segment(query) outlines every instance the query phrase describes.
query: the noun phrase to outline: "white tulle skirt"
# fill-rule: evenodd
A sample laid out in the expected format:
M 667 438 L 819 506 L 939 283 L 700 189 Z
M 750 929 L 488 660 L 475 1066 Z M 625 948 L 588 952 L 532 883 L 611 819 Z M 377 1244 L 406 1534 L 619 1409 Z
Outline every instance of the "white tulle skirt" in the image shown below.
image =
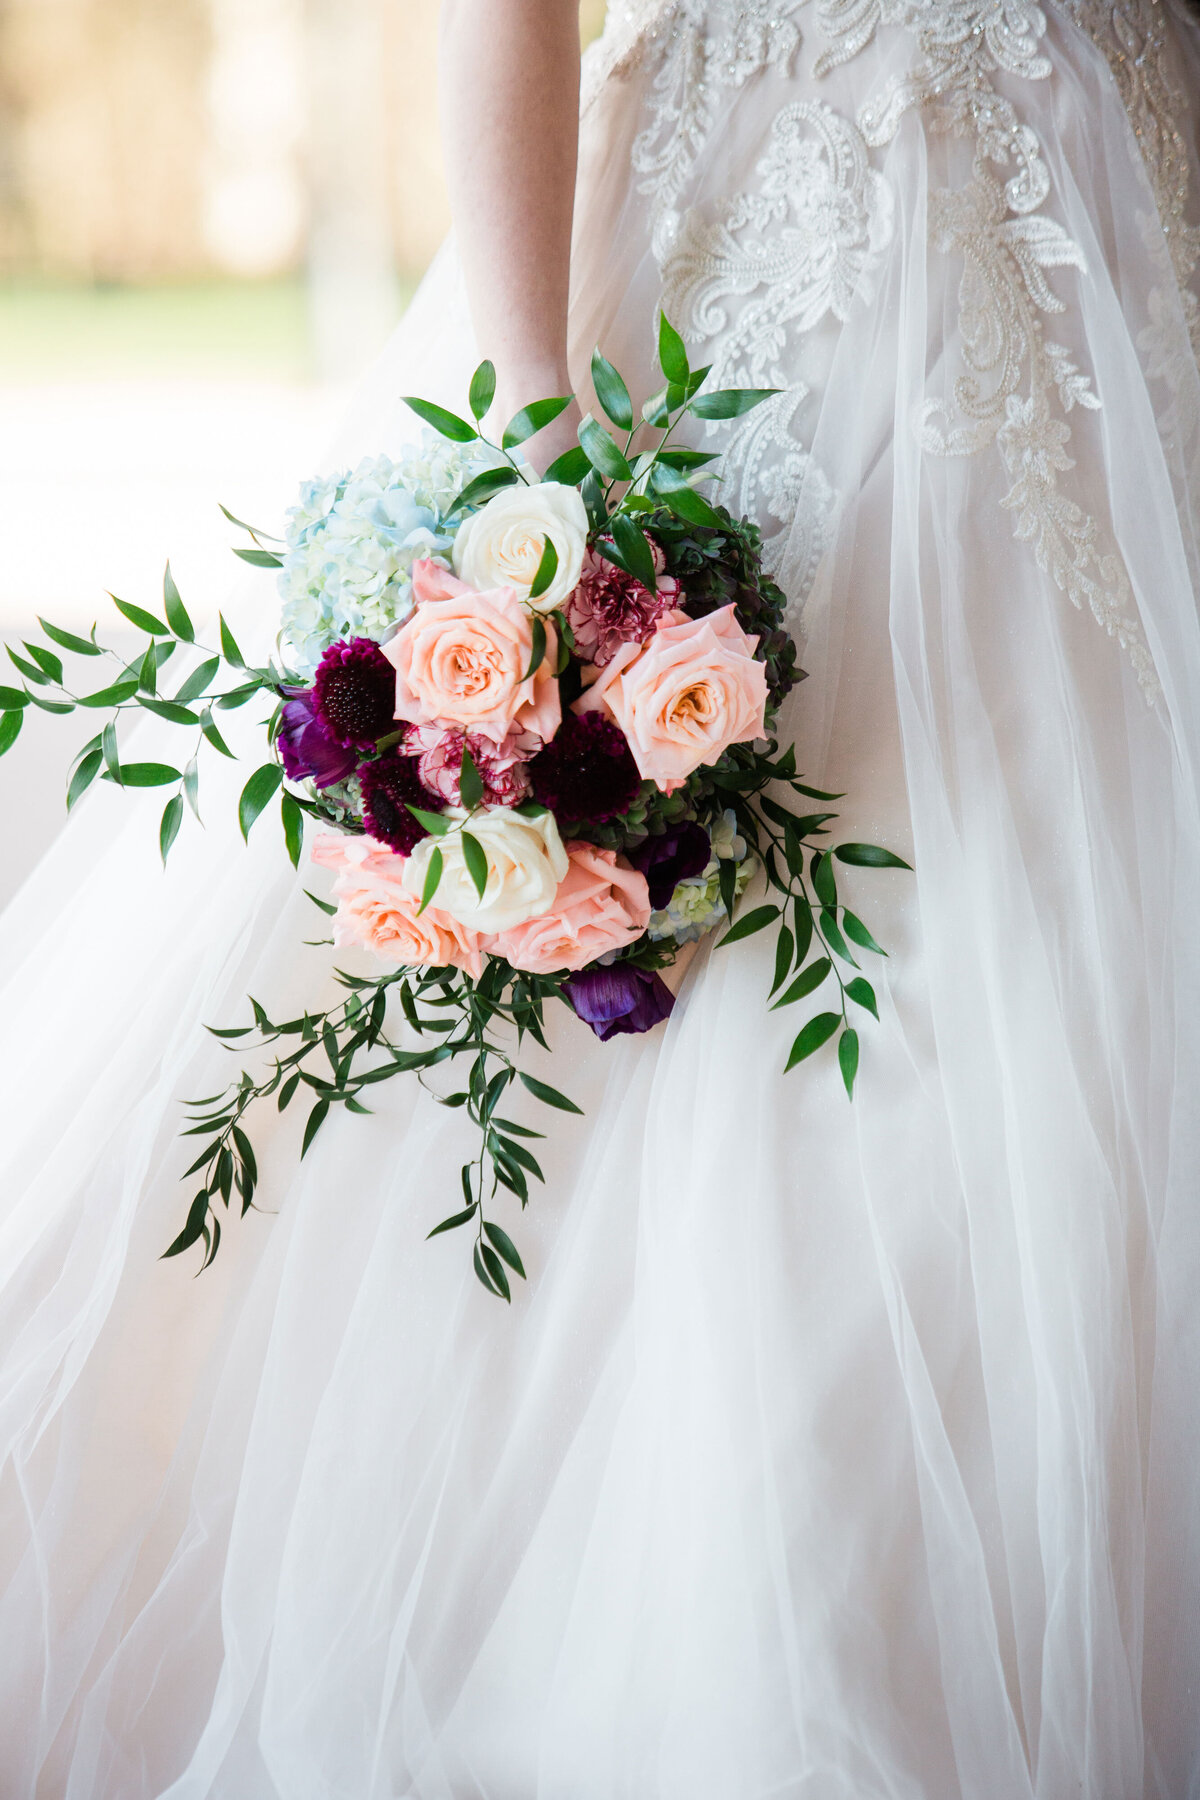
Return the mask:
M 210 1272 L 158 1260 L 186 1211 L 180 1097 L 217 1092 L 235 1063 L 202 1025 L 238 1023 L 249 991 L 280 1017 L 331 991 L 315 914 L 266 824 L 243 849 L 232 821 L 239 771 L 209 778 L 205 833 L 185 832 L 162 875 L 149 802 L 97 791 L 0 923 L 0 1795 L 7 1800 L 1180 1800 L 1200 1793 L 1200 800 L 1200 624 L 1197 613 L 1200 393 L 1175 242 L 1198 214 L 1194 126 L 1179 93 L 1200 85 L 1200 32 L 1158 6 L 1175 106 L 1153 146 L 1103 34 L 1056 8 L 1042 46 L 1051 72 L 1028 80 L 994 55 L 992 85 L 1037 142 L 1047 195 L 975 226 L 973 289 L 937 199 L 985 174 L 970 135 L 915 102 L 882 127 L 868 108 L 929 49 L 902 23 L 819 69 L 839 9 L 667 8 L 611 24 L 585 121 L 572 330 L 582 380 L 594 340 L 650 390 L 653 310 L 663 293 L 700 354 L 790 389 L 776 441 L 737 441 L 729 485 L 767 524 L 810 670 L 787 721 L 810 779 L 846 792 L 845 835 L 891 843 L 917 873 L 847 872 L 847 894 L 889 949 L 853 1107 L 829 1061 L 780 1074 L 797 1020 L 766 1009 L 769 949 L 756 940 L 697 957 L 667 1029 L 603 1046 L 563 1017 L 548 1071 L 587 1111 L 547 1127 L 547 1188 L 510 1225 L 530 1272 L 509 1311 L 483 1294 L 454 1235 L 423 1242 L 455 1193 L 464 1127 L 410 1081 L 381 1088 L 372 1118 L 333 1116 L 301 1166 L 292 1117 L 260 1119 L 261 1210 L 230 1226 Z M 460 401 L 473 354 L 452 252 L 446 253 L 376 375 L 338 456 L 393 446 L 410 432 L 398 393 Z M 1032 311 L 999 431 L 955 384 L 979 357 L 1012 259 L 1059 304 Z M 1055 384 L 1047 436 L 1034 364 L 1052 341 L 1102 405 Z M 1036 511 L 1047 480 L 1069 511 L 1053 515 L 1076 560 L 1064 571 Z M 265 643 L 274 631 L 266 582 L 244 597 L 238 628 Z M 791 188 L 770 158 L 789 130 L 801 153 Z M 1163 208 L 1162 159 L 1183 176 L 1184 212 Z

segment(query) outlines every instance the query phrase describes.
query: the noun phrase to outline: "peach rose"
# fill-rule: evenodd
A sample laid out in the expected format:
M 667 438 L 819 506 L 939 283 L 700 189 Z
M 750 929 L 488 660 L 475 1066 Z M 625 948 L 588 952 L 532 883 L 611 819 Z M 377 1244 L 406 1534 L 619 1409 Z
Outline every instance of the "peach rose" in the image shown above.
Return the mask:
M 523 679 L 531 659 L 533 620 L 510 586 L 476 593 L 435 562 L 425 559 L 414 564 L 413 588 L 415 611 L 382 651 L 397 670 L 396 718 L 415 723 L 462 727 L 502 743 L 513 728 L 543 743 L 551 740 L 561 721 L 559 689 L 554 673 L 557 639 L 553 625 L 546 624 L 546 655 L 530 679 Z
M 600 709 L 624 732 L 640 773 L 670 794 L 700 765 L 715 763 L 728 746 L 763 735 L 768 692 L 765 668 L 752 656 L 758 640 L 742 631 L 731 604 L 697 621 L 678 611 L 666 614 L 647 643 L 623 645 L 574 707 L 579 714 Z
M 419 901 L 400 882 L 407 861 L 371 839 L 322 834 L 313 842 L 312 861 L 337 872 L 333 890 L 339 907 L 333 921 L 334 945 L 365 948 L 383 959 L 408 966 L 456 967 L 478 980 L 483 968 L 483 941 L 478 934 L 431 906 L 419 913 Z
M 488 947 L 515 967 L 534 974 L 548 974 L 560 969 L 578 970 L 608 952 L 634 942 L 645 930 L 651 913 L 646 877 L 618 859 L 615 853 L 581 841 L 566 845 L 570 865 L 548 912 L 500 935 Z

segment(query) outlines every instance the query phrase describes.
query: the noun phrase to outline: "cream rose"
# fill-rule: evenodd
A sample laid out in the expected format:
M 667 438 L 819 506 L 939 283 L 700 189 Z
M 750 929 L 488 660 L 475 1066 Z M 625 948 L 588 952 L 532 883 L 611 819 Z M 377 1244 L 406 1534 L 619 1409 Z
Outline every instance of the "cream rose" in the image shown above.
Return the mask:
M 728 746 L 762 736 L 768 689 L 765 668 L 752 656 L 758 640 L 742 631 L 731 604 L 695 621 L 679 611 L 667 614 L 645 645 L 624 644 L 575 706 L 577 713 L 599 710 L 611 717 L 625 735 L 640 773 L 667 793 L 680 786 L 698 766 L 715 763 Z
M 433 905 L 419 913 L 419 901 L 402 885 L 405 860 L 369 838 L 350 838 L 324 833 L 315 840 L 312 861 L 337 872 L 333 890 L 338 908 L 332 924 L 336 947 L 362 947 L 384 960 L 415 967 L 456 967 L 478 980 L 483 969 L 483 948 L 479 935 Z
M 646 876 L 618 859 L 616 853 L 585 842 L 573 842 L 566 846 L 570 867 L 548 911 L 501 935 L 490 948 L 520 970 L 546 975 L 560 969 L 579 970 L 605 954 L 634 942 L 646 928 L 651 914 Z
M 452 825 L 444 835 L 422 839 L 405 861 L 402 880 L 409 893 L 419 898 L 423 891 L 434 849 L 442 851 L 443 871 L 431 904 L 470 930 L 488 934 L 502 933 L 549 910 L 568 868 L 568 858 L 552 815 L 548 811 L 534 817 L 505 806 L 482 807 L 470 815 L 462 808 L 447 808 L 443 815 Z M 464 827 L 480 845 L 488 862 L 488 878 L 481 898 L 467 866 L 461 835 Z
M 548 482 L 534 485 L 518 484 L 502 490 L 461 524 L 451 553 L 456 574 L 471 587 L 481 591 L 509 586 L 536 611 L 550 612 L 562 605 L 578 584 L 587 544 L 589 518 L 578 490 L 559 483 Z M 555 575 L 547 590 L 533 602 L 527 598 L 549 537 L 559 558 Z

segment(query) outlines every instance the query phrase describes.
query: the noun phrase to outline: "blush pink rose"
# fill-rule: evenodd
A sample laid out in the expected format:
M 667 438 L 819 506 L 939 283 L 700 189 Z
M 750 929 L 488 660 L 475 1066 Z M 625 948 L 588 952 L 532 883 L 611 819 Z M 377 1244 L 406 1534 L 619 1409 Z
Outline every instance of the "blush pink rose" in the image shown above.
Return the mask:
M 714 763 L 728 747 L 763 735 L 768 692 L 765 668 L 753 658 L 758 639 L 743 632 L 731 604 L 697 621 L 678 611 L 667 614 L 645 645 L 623 645 L 574 707 L 578 713 L 601 710 L 624 732 L 640 774 L 670 794 L 700 765 Z
M 496 937 L 488 947 L 520 970 L 544 975 L 560 969 L 579 970 L 606 953 L 634 942 L 645 931 L 651 913 L 646 876 L 619 860 L 614 852 L 578 841 L 567 844 L 569 870 L 559 885 L 551 910 Z
M 338 906 L 333 922 L 334 945 L 365 948 L 384 960 L 415 967 L 455 967 L 478 979 L 482 972 L 484 942 L 480 935 L 432 906 L 418 913 L 419 901 L 400 884 L 407 860 L 371 839 L 322 834 L 313 842 L 312 861 L 337 872 L 333 890 Z
M 554 672 L 558 639 L 553 626 L 545 621 L 546 655 L 532 676 L 523 680 L 533 652 L 533 618 L 510 587 L 477 593 L 428 558 L 414 564 L 413 588 L 415 611 L 382 651 L 396 669 L 396 717 L 418 725 L 459 726 L 501 745 L 514 729 L 542 743 L 550 741 L 561 722 L 559 688 Z

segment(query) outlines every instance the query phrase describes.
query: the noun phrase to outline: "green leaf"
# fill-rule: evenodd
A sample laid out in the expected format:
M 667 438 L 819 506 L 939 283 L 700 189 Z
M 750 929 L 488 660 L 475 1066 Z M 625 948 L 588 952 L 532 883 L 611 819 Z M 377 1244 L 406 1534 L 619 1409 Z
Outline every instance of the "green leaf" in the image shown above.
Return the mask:
M 481 804 L 484 792 L 484 782 L 473 757 L 464 742 L 460 771 L 460 803 L 471 812 Z
M 181 794 L 175 794 L 167 803 L 162 814 L 159 837 L 160 853 L 165 867 L 171 848 L 178 834 L 183 816 L 183 800 Z
M 875 992 L 870 982 L 860 976 L 848 982 L 845 989 L 846 994 L 858 1004 L 866 1009 L 878 1020 L 879 1014 Z
M 257 678 L 241 686 L 220 694 L 212 704 L 226 710 L 232 710 L 245 704 L 257 694 L 261 692 L 266 684 Z
M 617 370 L 603 355 L 597 347 L 593 353 L 591 364 L 592 383 L 598 400 L 607 417 L 620 429 L 627 432 L 632 430 L 634 422 L 631 398 L 625 382 Z
M 11 662 L 25 678 L 39 685 L 49 685 L 49 677 L 36 663 L 22 657 L 10 646 L 6 646 L 7 653 Z
M 309 890 L 305 890 L 306 895 L 326 916 L 334 916 L 338 910 L 336 904 L 328 902 L 311 893 Z
M 644 401 L 641 411 L 643 420 L 655 428 L 662 428 L 667 425 L 669 417 L 668 391 L 665 387 Z
M 103 654 L 101 647 L 95 643 L 54 625 L 39 616 L 38 622 L 42 630 L 50 639 L 61 647 L 76 654 L 88 656 L 98 656 Z
M 408 804 L 408 809 L 430 836 L 444 836 L 450 828 L 451 821 L 440 814 L 432 813 Z
M 205 707 L 201 715 L 201 729 L 204 737 L 218 752 L 231 759 L 236 760 L 235 753 L 231 751 L 212 719 L 210 707 Z
M 444 859 L 440 848 L 435 847 L 430 857 L 418 913 L 423 912 L 429 904 L 436 892 L 442 876 Z
M 840 1013 L 827 1012 L 818 1015 L 805 1026 L 794 1041 L 785 1068 L 785 1073 L 819 1049 L 837 1030 L 842 1022 Z
M 811 866 L 811 878 L 818 898 L 824 907 L 831 908 L 837 905 L 837 889 L 832 864 L 828 853 L 817 853 L 813 856 Z
M 110 595 L 119 611 L 140 630 L 152 636 L 168 636 L 172 635 L 168 626 L 144 609 L 134 604 L 123 601 L 114 595 Z
M 487 1271 L 498 1291 L 506 1301 L 511 1301 L 511 1292 L 509 1280 L 501 1263 L 494 1250 L 488 1244 L 480 1246 Z
M 864 923 L 855 914 L 844 908 L 842 918 L 842 927 L 847 937 L 860 947 L 873 951 L 882 956 L 886 956 L 886 951 L 877 943 Z
M 689 523 L 711 527 L 720 528 L 723 523 L 719 515 L 707 500 L 687 485 L 664 494 L 664 503 L 673 514 Z
M 583 420 L 578 429 L 579 440 L 592 466 L 605 480 L 626 482 L 633 480 L 633 472 L 628 460 L 607 431 L 589 414 Z
M 469 391 L 469 407 L 476 421 L 481 421 L 489 410 L 494 400 L 496 388 L 496 371 L 493 363 L 486 359 L 481 362 L 472 375 Z
M 189 1210 L 184 1228 L 160 1258 L 165 1259 L 176 1256 L 203 1238 L 207 1241 L 207 1219 L 209 1203 L 208 1191 L 204 1189 L 196 1196 Z
M 482 899 L 486 889 L 489 873 L 488 859 L 479 840 L 464 829 L 461 834 L 461 840 L 465 864 L 480 899 Z M 435 855 L 441 854 L 435 851 Z
M 698 395 L 690 401 L 689 410 L 695 417 L 707 420 L 726 420 L 742 416 L 782 390 L 769 388 L 765 389 L 725 389 Z
M 175 702 L 180 704 L 195 700 L 206 691 L 220 668 L 220 658 L 212 657 L 201 663 L 187 675 L 174 696 Z
M 403 402 L 420 418 L 441 435 L 454 442 L 467 443 L 475 441 L 479 435 L 475 428 L 457 415 L 433 403 L 411 396 L 402 396 Z
M 301 1153 L 302 1158 L 306 1154 L 322 1125 L 329 1111 L 330 1100 L 323 1098 L 317 1101 L 310 1112 L 304 1131 Z
M 435 1236 L 458 1228 L 471 1220 L 477 1212 L 477 1203 L 473 1201 L 461 1211 L 446 1218 L 427 1233 L 427 1240 Z
M 119 777 L 113 776 L 122 785 L 132 787 L 155 787 L 183 781 L 181 772 L 169 765 L 151 762 L 121 764 Z
M 248 840 L 249 831 L 267 804 L 278 790 L 282 780 L 282 770 L 277 762 L 268 762 L 258 768 L 250 777 L 241 793 L 238 810 L 239 822 L 243 837 Z
M 281 815 L 287 853 L 293 866 L 298 868 L 303 844 L 304 820 L 303 810 L 292 795 L 286 792 L 281 795 Z
M 99 708 L 120 705 L 137 694 L 138 684 L 137 680 L 125 680 L 110 685 L 89 695 L 80 697 L 78 704 L 82 706 Z
M 772 994 L 781 986 L 791 969 L 794 950 L 794 938 L 789 928 L 783 924 L 778 935 L 776 947 L 776 958 L 774 976 L 770 990 Z
M 805 968 L 773 1005 L 778 1008 L 791 1004 L 813 992 L 821 985 L 828 976 L 832 968 L 832 961 L 827 957 L 822 957 Z
M 656 591 L 657 579 L 652 550 L 643 530 L 626 513 L 616 512 L 610 522 L 614 545 L 620 555 L 623 567 L 652 594 Z
M 272 534 L 251 525 L 236 516 L 222 504 L 218 503 L 219 509 L 228 520 L 240 529 L 244 530 L 254 537 L 265 538 L 278 543 L 283 541 Z
M 226 662 L 237 668 L 244 668 L 245 666 L 239 647 L 223 617 L 219 615 L 219 626 L 221 649 Z
M 30 692 L 29 697 L 30 703 L 38 709 L 56 715 L 63 715 L 71 713 L 74 709 L 74 701 L 52 701 L 35 692 Z
M 527 596 L 531 601 L 545 594 L 554 580 L 558 567 L 558 552 L 551 536 L 545 536 L 542 554 Z M 531 657 L 531 667 L 525 679 L 539 666 L 544 654 L 545 634 L 543 627 L 541 653 Z M 534 622 L 540 624 L 540 619 Z
M 834 852 L 839 861 L 854 866 L 911 869 L 911 865 L 898 856 L 883 848 L 871 844 L 850 843 L 837 846 Z
M 103 752 L 98 746 L 83 756 L 72 774 L 68 789 L 66 810 L 70 811 L 95 779 L 103 763 Z
M 108 772 L 112 779 L 118 782 L 122 779 L 118 756 L 118 749 L 115 725 L 114 721 L 109 721 L 103 729 L 101 742 L 103 758 Z
M 538 1180 L 544 1182 L 545 1178 L 540 1166 L 532 1154 L 521 1145 L 501 1137 L 500 1142 L 506 1155 L 512 1160 L 531 1173 Z
M 809 952 L 813 934 L 813 925 L 811 908 L 798 898 L 793 907 L 793 919 L 796 941 L 795 961 L 798 965 L 804 962 Z
M 0 756 L 6 753 L 17 739 L 23 724 L 24 714 L 21 710 L 9 710 L 0 715 Z
M 277 569 L 283 567 L 283 560 L 275 553 L 259 548 L 250 548 L 234 547 L 234 553 L 238 558 L 255 567 Z
M 490 1278 L 481 1257 L 480 1247 L 477 1241 L 473 1249 L 473 1265 L 477 1278 L 489 1293 L 497 1297 L 502 1297 L 500 1291 L 494 1284 Z
M 758 932 L 780 916 L 780 908 L 774 904 L 766 904 L 758 907 L 739 918 L 718 942 L 718 948 L 745 938 Z
M 829 945 L 837 956 L 854 967 L 858 966 L 847 946 L 838 925 L 835 913 L 830 908 L 823 908 L 820 915 L 821 928 Z
M 146 696 L 141 696 L 139 704 L 157 716 L 169 722 L 180 725 L 199 726 L 199 716 L 185 707 L 174 702 Z
M 167 620 L 178 639 L 189 644 L 194 642 L 194 627 L 182 600 L 168 560 L 164 574 L 164 609 Z
M 522 1261 L 511 1239 L 501 1227 L 490 1221 L 485 1221 L 483 1229 L 499 1254 L 514 1272 L 524 1279 L 526 1275 Z
M 518 1071 L 520 1079 L 529 1092 L 544 1103 L 566 1112 L 582 1115 L 584 1110 L 556 1089 L 522 1071 Z
M 660 366 L 668 382 L 682 385 L 688 380 L 690 369 L 686 348 L 683 339 L 667 318 L 665 312 L 659 312 L 658 350 Z
M 587 475 L 591 466 L 586 453 L 579 444 L 570 448 L 557 458 L 545 469 L 544 481 L 573 486 L 577 486 Z
M 470 506 L 478 506 L 503 489 L 519 482 L 521 478 L 511 464 L 496 468 L 487 469 L 465 484 L 446 511 L 448 515 Z
M 793 779 L 790 784 L 797 793 L 816 800 L 828 802 L 844 798 L 844 794 L 827 792 L 804 784 Z
M 859 1063 L 859 1040 L 857 1031 L 848 1027 L 843 1031 L 838 1044 L 838 1060 L 848 1097 L 853 1098 L 854 1085 Z
M 26 690 L 0 685 L 0 711 L 20 710 L 29 704 L 30 697 Z
M 536 401 L 519 411 L 509 422 L 502 435 L 501 443 L 503 450 L 511 449 L 524 442 L 558 417 L 571 404 L 572 394 L 562 397 L 548 398 Z
M 529 663 L 522 677 L 522 682 L 530 680 L 540 667 L 545 657 L 546 647 L 546 626 L 541 616 L 535 615 L 532 622 L 531 637 L 531 647 Z M 553 551 L 552 541 L 547 537 L 546 544 L 547 550 Z
M 155 652 L 155 646 L 153 641 L 148 647 L 140 667 L 138 679 L 138 688 L 150 696 L 156 693 L 158 664 Z

